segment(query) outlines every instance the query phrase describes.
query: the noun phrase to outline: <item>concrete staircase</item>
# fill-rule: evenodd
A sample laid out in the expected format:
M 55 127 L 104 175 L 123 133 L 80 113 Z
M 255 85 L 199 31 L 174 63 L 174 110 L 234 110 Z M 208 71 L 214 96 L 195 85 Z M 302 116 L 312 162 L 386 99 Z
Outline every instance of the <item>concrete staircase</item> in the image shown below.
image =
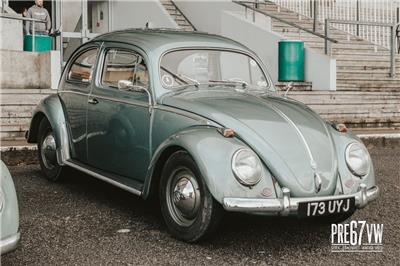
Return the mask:
M 337 39 L 338 43 L 332 45 L 332 55 L 337 61 L 337 91 L 315 91 L 319 89 L 314 87 L 312 91 L 290 91 L 288 96 L 303 102 L 318 112 L 324 118 L 331 121 L 346 123 L 351 127 L 366 127 L 370 128 L 383 127 L 400 128 L 400 56 L 396 55 L 396 78 L 390 78 L 390 52 L 385 48 L 376 46 L 369 42 L 339 30 L 332 28 L 330 32 L 332 38 Z M 316 36 L 297 29 L 272 18 L 272 30 L 290 39 L 301 39 L 307 47 L 324 52 L 324 40 Z M 313 20 L 303 16 L 270 2 L 266 2 L 266 5 L 259 5 L 260 10 L 266 11 L 274 15 L 311 30 L 313 26 Z M 317 32 L 324 34 L 323 25 L 318 23 Z
M 333 28 L 330 31 L 330 36 L 339 42 L 332 45 L 332 55 L 337 61 L 337 87 L 338 91 L 400 91 L 400 55 L 396 56 L 397 69 L 396 71 L 397 77 L 392 79 L 389 75 L 390 71 L 390 52 L 385 48 L 377 46 L 357 37 Z M 315 49 L 323 53 L 324 49 L 324 41 L 323 39 L 303 31 L 301 32 L 296 28 L 273 19 L 272 26 L 274 31 L 283 35 L 289 39 L 300 39 L 305 42 L 305 46 Z M 265 5 L 260 5 L 260 9 L 271 13 L 279 17 L 306 28 L 312 30 L 313 24 L 313 20 L 281 7 L 268 1 Z M 317 32 L 324 34 L 323 28 L 323 24 L 317 24 Z
M 0 95 L 1 99 L 0 104 L 0 138 L 2 141 L 7 140 L 16 140 L 23 139 L 25 132 L 28 128 L 32 117 L 33 110 L 42 99 L 55 92 L 55 90 L 47 89 L 33 89 L 11 88 L 0 88 Z
M 355 128 L 376 128 L 380 127 L 400 129 L 400 91 L 396 92 L 392 92 L 382 91 L 384 92 L 370 91 L 366 92 L 362 91 L 337 91 L 333 92 L 325 91 L 291 91 L 286 96 L 300 101 L 306 104 L 321 115 L 325 120 L 341 123 L 345 123 L 348 127 Z
M 197 30 L 194 27 L 174 3 L 172 0 L 162 0 L 160 1 L 164 7 L 170 15 L 176 22 L 180 28 L 186 31 L 193 31 Z
M 33 110 L 41 100 L 51 94 L 57 91 L 49 88 L 52 88 L 52 78 L 54 74 L 52 66 L 52 53 L 37 53 L 9 50 L 4 50 L 0 49 L 0 127 L 0 140 L 17 140 L 23 138 L 26 130 L 28 130 Z

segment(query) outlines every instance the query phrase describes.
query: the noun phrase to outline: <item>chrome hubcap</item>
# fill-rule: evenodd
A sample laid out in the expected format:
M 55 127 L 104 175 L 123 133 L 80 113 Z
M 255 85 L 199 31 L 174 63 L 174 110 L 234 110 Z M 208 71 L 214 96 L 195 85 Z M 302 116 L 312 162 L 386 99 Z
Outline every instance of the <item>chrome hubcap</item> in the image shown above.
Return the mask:
M 55 167 L 57 161 L 56 156 L 56 146 L 54 137 L 51 132 L 49 132 L 44 139 L 41 146 L 41 156 L 43 163 L 45 167 L 51 170 Z
M 170 212 L 174 220 L 179 224 L 183 226 L 190 226 L 194 221 L 197 215 L 199 209 L 201 198 L 199 186 L 195 178 L 193 173 L 187 169 L 182 169 L 174 172 L 169 180 L 169 183 L 167 187 L 167 201 Z

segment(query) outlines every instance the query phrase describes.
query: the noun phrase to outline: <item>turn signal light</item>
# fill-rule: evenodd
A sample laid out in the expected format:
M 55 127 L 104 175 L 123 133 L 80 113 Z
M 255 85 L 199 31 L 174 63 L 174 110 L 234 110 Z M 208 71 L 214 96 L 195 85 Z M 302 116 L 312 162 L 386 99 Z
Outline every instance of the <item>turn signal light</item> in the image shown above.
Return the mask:
M 227 128 L 218 128 L 218 132 L 226 138 L 230 138 L 234 137 L 235 134 L 233 129 Z
M 336 129 L 340 132 L 348 132 L 348 129 L 345 124 L 336 124 Z

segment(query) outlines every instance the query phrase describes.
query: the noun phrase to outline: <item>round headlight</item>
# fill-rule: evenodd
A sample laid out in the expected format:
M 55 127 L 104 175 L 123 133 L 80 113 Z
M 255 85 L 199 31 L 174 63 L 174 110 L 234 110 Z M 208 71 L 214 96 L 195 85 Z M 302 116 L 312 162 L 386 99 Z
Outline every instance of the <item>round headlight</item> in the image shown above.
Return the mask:
M 364 146 L 358 143 L 352 143 L 347 146 L 345 154 L 346 158 L 346 162 L 349 169 L 353 174 L 360 177 L 364 176 L 368 173 L 370 165 L 368 152 L 364 147 Z
M 233 154 L 232 163 L 232 169 L 235 176 L 240 183 L 247 186 L 252 186 L 257 184 L 261 180 L 261 176 L 262 170 L 261 162 L 256 154 L 252 151 L 248 149 L 240 149 Z

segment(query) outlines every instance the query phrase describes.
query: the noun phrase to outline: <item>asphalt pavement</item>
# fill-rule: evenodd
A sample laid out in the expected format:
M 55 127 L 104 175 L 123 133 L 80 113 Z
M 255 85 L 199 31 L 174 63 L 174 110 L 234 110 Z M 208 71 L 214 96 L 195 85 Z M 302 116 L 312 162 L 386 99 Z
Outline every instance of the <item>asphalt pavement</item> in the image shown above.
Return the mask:
M 226 214 L 219 230 L 211 240 L 197 244 L 187 244 L 176 240 L 169 235 L 163 222 L 159 209 L 156 204 L 144 201 L 137 197 L 89 176 L 73 171 L 63 182 L 51 183 L 44 179 L 35 160 L 19 159 L 13 154 L 3 154 L 4 158 L 8 157 L 9 167 L 15 183 L 19 201 L 20 217 L 21 242 L 17 250 L 1 257 L 1 265 L 151 265 L 156 264 L 209 265 L 263 265 L 267 264 L 286 265 L 302 264 L 317 265 L 351 265 L 356 264 L 379 265 L 400 265 L 399 217 L 400 185 L 400 144 L 393 145 L 369 143 L 368 147 L 372 155 L 381 195 L 377 200 L 353 215 L 351 220 L 365 220 L 369 223 L 384 223 L 383 253 L 332 253 L 330 242 L 330 226 L 320 226 L 296 219 L 263 217 L 237 214 Z M 32 163 L 27 165 L 25 161 Z

